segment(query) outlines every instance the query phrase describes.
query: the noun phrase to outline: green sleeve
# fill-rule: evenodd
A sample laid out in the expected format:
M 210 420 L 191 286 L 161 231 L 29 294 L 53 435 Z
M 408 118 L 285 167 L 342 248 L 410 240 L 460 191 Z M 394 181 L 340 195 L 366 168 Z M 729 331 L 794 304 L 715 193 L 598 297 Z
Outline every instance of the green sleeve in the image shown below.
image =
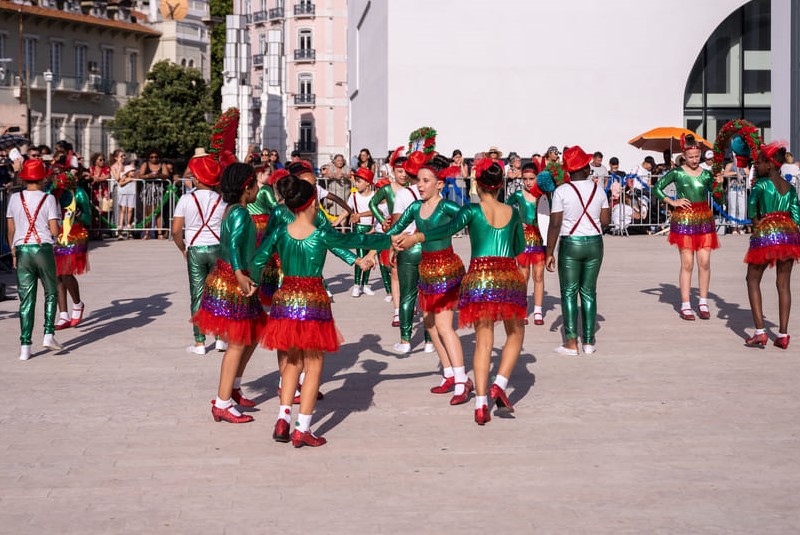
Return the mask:
M 455 217 L 462 207 L 456 203 L 452 201 L 444 199 L 440 201 L 440 206 L 444 214 L 450 218 Z
M 763 183 L 760 179 L 752 188 L 748 199 L 748 203 L 747 214 L 748 218 L 752 219 L 758 216 L 758 211 L 759 201 L 763 194 Z
M 369 208 L 375 218 L 381 223 L 383 223 L 385 218 L 378 208 L 379 204 L 386 199 L 386 195 L 385 188 L 388 186 L 384 186 L 379 189 L 372 198 L 369 203 Z M 387 187 L 391 187 L 390 185 Z
M 85 226 L 91 226 L 92 210 L 87 193 L 81 188 L 76 188 L 75 194 L 76 196 L 76 205 L 80 212 L 78 219 L 79 222 Z
M 652 189 L 653 191 L 660 201 L 664 201 L 666 195 L 663 191 L 665 187 L 674 182 L 676 173 L 675 171 L 670 171 L 661 178 Z
M 249 246 L 246 242 L 246 230 L 248 225 L 253 225 L 252 221 L 248 212 L 244 209 L 239 210 L 237 209 L 227 217 L 232 220 L 229 222 L 228 247 L 230 254 L 231 266 L 234 271 L 246 269 L 249 255 L 248 250 Z
M 790 186 L 790 193 L 792 197 L 790 208 L 790 213 L 793 220 L 800 227 L 800 200 L 798 196 L 797 192 L 794 186 Z
M 342 233 L 332 228 L 323 230 L 323 238 L 327 248 L 332 251 L 336 248 L 353 248 L 382 250 L 391 248 L 391 237 L 386 234 L 362 234 L 354 232 L 348 233 Z
M 426 241 L 434 241 L 450 237 L 468 225 L 474 216 L 473 206 L 480 206 L 470 204 L 461 208 L 455 216 L 449 223 L 435 227 L 423 233 Z
M 515 257 L 520 254 L 525 250 L 526 244 L 523 226 L 521 217 L 517 211 L 514 211 L 512 218 L 513 226 L 512 247 L 513 254 Z
M 278 232 L 273 232 L 272 234 L 266 235 L 267 239 L 263 239 L 250 262 L 249 266 L 251 278 L 256 281 L 260 281 L 260 275 L 266 264 L 275 252 Z
M 397 221 L 392 225 L 390 229 L 386 231 L 386 234 L 392 236 L 400 234 L 404 230 L 414 221 L 415 216 L 419 213 L 419 209 L 422 203 L 421 199 L 412 203 L 403 213 Z
M 520 202 L 521 190 L 517 190 L 511 195 L 506 199 L 505 204 L 511 206 L 520 205 Z
M 269 185 L 264 185 L 259 190 L 254 204 L 258 206 L 259 211 L 266 214 L 270 213 L 272 210 L 278 203 L 273 190 Z
M 333 254 L 349 265 L 353 265 L 358 257 L 351 250 L 344 248 L 335 247 L 330 249 Z M 327 217 L 323 214 L 321 210 L 318 210 L 313 224 L 319 229 L 330 230 L 335 230 Z

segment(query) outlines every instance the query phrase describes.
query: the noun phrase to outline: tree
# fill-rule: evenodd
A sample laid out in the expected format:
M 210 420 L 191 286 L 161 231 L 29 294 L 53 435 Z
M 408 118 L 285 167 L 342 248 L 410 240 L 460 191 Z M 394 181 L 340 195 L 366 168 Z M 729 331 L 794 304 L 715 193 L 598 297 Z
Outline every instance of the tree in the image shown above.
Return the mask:
M 208 89 L 199 71 L 174 64 L 166 59 L 155 64 L 146 77 L 146 83 L 140 96 L 132 99 L 116 113 L 114 120 L 109 123 L 110 129 L 121 146 L 126 150 L 141 154 L 153 147 L 164 156 L 177 157 L 190 155 L 195 147 L 209 144 L 210 126 L 207 121 L 207 114 L 211 111 Z
M 222 100 L 221 91 L 223 83 L 223 75 L 222 77 L 226 38 L 226 16 L 233 14 L 233 0 L 210 0 L 209 7 L 212 24 L 210 34 L 210 60 L 211 74 L 210 87 L 211 97 L 213 101 L 213 108 L 215 118 L 221 111 Z

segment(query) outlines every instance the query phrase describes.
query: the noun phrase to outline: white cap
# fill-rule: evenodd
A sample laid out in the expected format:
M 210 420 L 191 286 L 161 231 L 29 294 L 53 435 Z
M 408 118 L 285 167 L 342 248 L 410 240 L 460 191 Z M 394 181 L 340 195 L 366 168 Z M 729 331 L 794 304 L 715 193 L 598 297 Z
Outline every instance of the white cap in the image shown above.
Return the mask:
M 123 169 L 121 176 L 124 176 L 130 173 L 135 171 L 135 166 L 130 164 L 127 164 Z
M 714 157 L 714 151 L 712 150 L 707 150 L 704 155 L 704 158 L 707 159 L 713 159 Z

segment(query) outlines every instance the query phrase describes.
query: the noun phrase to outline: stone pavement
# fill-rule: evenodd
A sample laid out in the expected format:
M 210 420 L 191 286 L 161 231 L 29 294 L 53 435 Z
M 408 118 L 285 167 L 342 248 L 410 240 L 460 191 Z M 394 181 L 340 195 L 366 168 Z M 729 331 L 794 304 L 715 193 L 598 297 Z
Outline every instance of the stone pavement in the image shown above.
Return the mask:
M 661 237 L 606 238 L 606 258 L 601 277 L 598 350 L 594 356 L 560 357 L 551 351 L 561 341 L 557 278 L 548 273 L 545 327 L 527 327 L 524 350 L 509 387 L 517 409 L 512 418 L 496 416 L 485 428 L 472 423 L 473 404 L 450 408 L 448 398 L 427 393 L 437 381 L 435 356 L 421 353 L 421 332 L 415 335 L 418 351 L 406 359 L 390 351 L 397 337 L 382 289 L 373 297 L 350 298 L 350 269 L 331 256 L 326 271 L 335 294 L 334 314 L 346 340 L 340 352 L 327 357 L 324 392 L 311 427 L 330 441 L 320 449 L 296 449 L 270 440 L 276 410 L 276 360 L 272 352 L 258 350 L 246 374 L 245 392 L 260 402 L 252 425 L 214 424 L 208 403 L 215 393 L 220 355 L 190 356 L 183 349 L 191 342 L 186 275 L 179 254 L 170 242 L 96 242 L 91 253 L 92 272 L 81 279 L 88 315 L 79 328 L 57 333 L 67 350 L 59 354 L 41 352 L 41 303 L 38 309 L 33 360 L 18 362 L 16 301 L 0 302 L 0 378 L 0 533 L 185 533 L 189 534 L 304 533 L 797 533 L 800 529 L 800 389 L 800 312 L 795 310 L 789 331 L 798 337 L 789 350 L 743 348 L 742 340 L 751 327 L 742 262 L 747 237 L 730 236 L 712 256 L 712 320 L 689 323 L 678 320 L 678 255 Z M 767 323 L 772 328 L 778 319 L 773 270 L 764 281 Z M 469 366 L 474 345 L 473 333 L 461 331 Z M 459 238 L 456 251 L 468 258 L 468 240 Z

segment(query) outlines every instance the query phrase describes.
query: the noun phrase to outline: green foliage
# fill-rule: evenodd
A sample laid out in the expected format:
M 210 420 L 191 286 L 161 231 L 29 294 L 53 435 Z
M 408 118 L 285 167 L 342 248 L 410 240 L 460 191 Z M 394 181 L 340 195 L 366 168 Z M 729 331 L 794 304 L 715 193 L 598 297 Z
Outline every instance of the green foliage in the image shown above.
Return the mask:
M 215 117 L 221 111 L 222 101 L 221 90 L 223 83 L 222 73 L 226 39 L 226 29 L 225 16 L 233 14 L 233 0 L 210 0 L 209 5 L 210 14 L 211 18 L 214 23 L 211 29 L 210 36 L 211 40 L 210 49 L 210 67 L 211 71 L 210 90 L 213 103 L 213 108 Z
M 210 126 L 205 115 L 210 112 L 210 100 L 206 84 L 198 70 L 185 68 L 165 60 L 154 64 L 149 73 L 140 97 L 130 99 L 125 106 L 119 109 L 109 127 L 120 145 L 126 150 L 142 154 L 150 148 L 155 148 L 165 157 L 189 156 L 195 147 L 208 145 Z

